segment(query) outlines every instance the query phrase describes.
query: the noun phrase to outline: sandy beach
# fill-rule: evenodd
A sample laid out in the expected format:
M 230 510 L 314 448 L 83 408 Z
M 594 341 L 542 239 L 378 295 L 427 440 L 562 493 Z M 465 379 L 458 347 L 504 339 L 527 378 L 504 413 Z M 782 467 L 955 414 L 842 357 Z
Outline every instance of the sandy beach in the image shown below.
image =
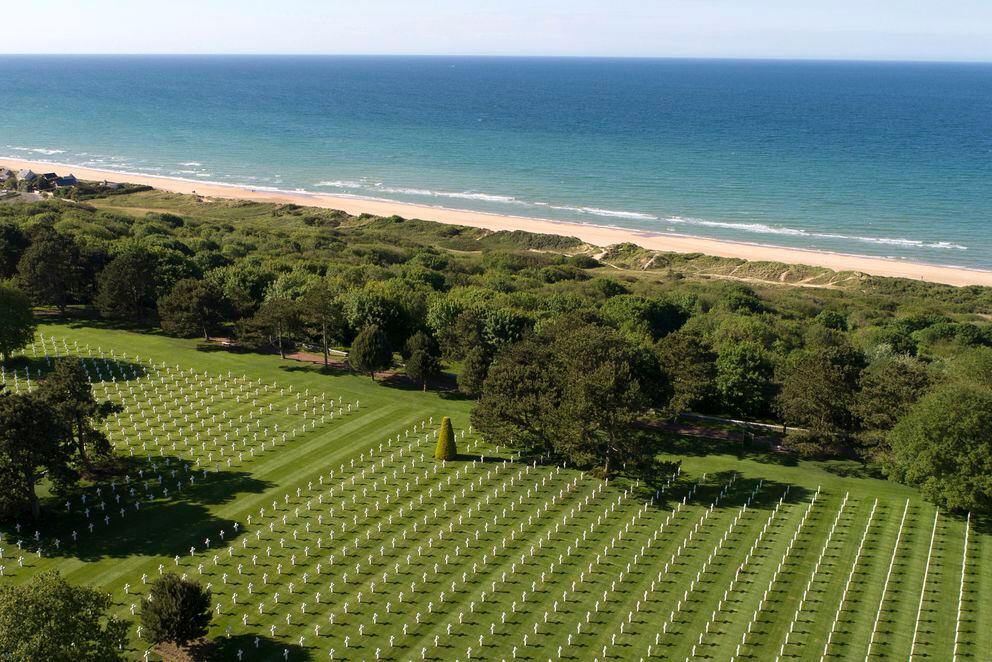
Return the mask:
M 825 267 L 838 271 L 855 271 L 878 276 L 906 278 L 958 286 L 975 285 L 992 286 L 992 272 L 873 257 L 750 244 L 663 233 L 651 233 L 575 222 L 555 221 L 355 197 L 334 196 L 307 192 L 274 191 L 140 174 L 130 174 L 50 162 L 0 159 L 0 166 L 16 170 L 28 168 L 38 173 L 55 171 L 61 175 L 72 173 L 81 180 L 122 182 L 151 186 L 160 190 L 211 197 L 339 209 L 354 215 L 365 213 L 383 216 L 397 216 L 496 230 L 519 230 L 537 233 L 574 236 L 590 244 L 603 247 L 628 242 L 650 249 L 683 253 L 701 253 L 715 256 Z

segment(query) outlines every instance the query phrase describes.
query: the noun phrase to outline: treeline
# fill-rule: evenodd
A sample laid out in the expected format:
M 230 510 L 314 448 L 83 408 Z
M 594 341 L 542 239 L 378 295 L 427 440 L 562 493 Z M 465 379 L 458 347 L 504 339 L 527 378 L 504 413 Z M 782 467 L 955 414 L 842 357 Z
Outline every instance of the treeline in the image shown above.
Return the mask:
M 657 273 L 614 269 L 596 261 L 576 239 L 476 230 L 393 218 L 353 217 L 327 210 L 226 203 L 194 205 L 172 199 L 178 213 L 151 213 L 140 217 L 53 202 L 0 208 L 0 272 L 35 304 L 65 312 L 68 306 L 92 306 L 107 318 L 160 325 L 167 333 L 190 337 L 233 336 L 241 346 L 287 353 L 305 342 L 327 356 L 333 347 L 348 348 L 351 368 L 370 374 L 396 369 L 396 353 L 408 375 L 426 388 L 448 365 L 462 394 L 480 399 L 472 416 L 482 431 L 538 455 L 559 457 L 607 472 L 651 461 L 641 422 L 693 412 L 785 424 L 794 429 L 784 442 L 803 456 L 848 456 L 881 465 L 893 477 L 922 487 L 931 498 L 954 509 L 988 509 L 992 495 L 992 428 L 982 416 L 992 411 L 992 295 L 987 288 L 956 288 L 869 278 L 848 289 L 796 288 L 687 277 L 676 271 Z M 6 298 L 20 296 L 8 286 Z

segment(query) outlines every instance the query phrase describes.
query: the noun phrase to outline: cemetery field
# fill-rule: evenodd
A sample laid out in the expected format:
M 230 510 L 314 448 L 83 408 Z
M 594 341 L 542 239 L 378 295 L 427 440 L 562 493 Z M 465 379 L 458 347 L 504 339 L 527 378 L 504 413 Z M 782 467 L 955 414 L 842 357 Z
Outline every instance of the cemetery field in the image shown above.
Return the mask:
M 9 389 L 24 390 L 53 355 L 82 355 L 98 396 L 125 406 L 106 426 L 117 453 L 129 463 L 126 477 L 100 478 L 66 498 L 50 499 L 44 525 L 2 528 L 2 582 L 24 582 L 37 572 L 58 568 L 69 580 L 109 590 L 117 613 L 132 622 L 129 656 L 158 660 L 139 637 L 137 611 L 148 584 L 161 572 L 172 571 L 210 584 L 214 605 L 214 660 L 616 659 L 885 659 L 988 660 L 992 654 L 992 559 L 988 522 L 937 511 L 914 491 L 882 480 L 857 477 L 857 465 L 790 462 L 763 452 L 728 452 L 695 439 L 670 442 L 662 459 L 681 460 L 681 467 L 648 482 L 604 481 L 570 468 L 526 464 L 496 442 L 479 440 L 468 427 L 469 402 L 274 357 L 198 350 L 198 342 L 76 325 L 45 325 L 15 372 L 2 375 Z M 432 459 L 440 417 L 452 417 L 460 458 L 442 465 Z

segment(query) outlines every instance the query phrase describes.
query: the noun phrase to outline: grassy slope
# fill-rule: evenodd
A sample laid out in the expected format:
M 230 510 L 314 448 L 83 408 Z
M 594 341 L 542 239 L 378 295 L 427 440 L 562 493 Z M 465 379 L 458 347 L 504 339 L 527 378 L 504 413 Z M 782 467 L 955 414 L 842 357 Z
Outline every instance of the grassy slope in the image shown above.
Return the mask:
M 555 657 L 558 645 L 573 660 L 606 656 L 634 660 L 648 655 L 678 660 L 693 654 L 726 659 L 733 655 L 815 491 L 822 491 L 764 602 L 742 653 L 756 660 L 775 659 L 845 494 L 850 496 L 785 653 L 795 659 L 819 658 L 840 606 L 830 655 L 836 659 L 865 658 L 906 499 L 910 504 L 873 651 L 877 657 L 908 658 L 915 629 L 935 510 L 912 490 L 880 480 L 841 476 L 822 463 L 783 464 L 761 454 L 706 448 L 697 439 L 672 449 L 671 458 L 683 459 L 683 475 L 654 506 L 642 512 L 643 493 L 624 495 L 620 482 L 601 489 L 600 482 L 573 471 L 541 467 L 520 476 L 521 467 L 458 461 L 434 472 L 431 438 L 421 443 L 428 462 L 403 468 L 410 455 L 389 457 L 374 475 L 349 468 L 369 465 L 366 452 L 430 416 L 451 415 L 457 431 L 467 427 L 468 402 L 374 384 L 366 377 L 332 374 L 276 357 L 197 351 L 195 342 L 112 330 L 49 324 L 41 332 L 224 376 L 229 372 L 362 402 L 360 409 L 175 497 L 160 500 L 98 538 L 40 559 L 30 554 L 22 570 L 10 559 L 19 555 L 5 530 L 6 581 L 21 582 L 40 569 L 59 567 L 71 580 L 109 589 L 122 616 L 138 598 L 122 594 L 125 582 L 138 593 L 142 572 L 155 577 L 159 563 L 174 569 L 172 554 L 183 554 L 180 570 L 196 576 L 199 562 L 223 609 L 210 632 L 215 637 L 232 628 L 217 658 L 271 659 L 289 649 L 291 659 L 327 659 L 332 648 L 337 659 L 385 659 L 454 658 L 508 659 L 516 646 L 521 660 Z M 952 657 L 964 524 L 942 515 L 938 523 L 917 638 L 917 652 L 938 660 Z M 992 592 L 992 541 L 975 527 L 970 540 L 961 657 L 982 660 L 992 648 L 992 606 L 982 598 Z M 187 549 L 232 528 L 234 521 L 248 529 L 246 549 L 238 538 L 232 559 L 224 551 L 215 568 L 208 552 L 190 560 Z M 790 491 L 727 597 L 722 598 L 787 485 Z M 338 491 L 324 502 L 324 524 L 317 524 L 319 477 Z M 875 498 L 879 501 L 857 567 L 854 558 Z M 733 527 L 735 515 L 760 479 L 764 486 Z M 734 473 L 737 480 L 710 515 L 706 509 Z M 695 496 L 660 527 L 695 482 Z M 681 607 L 656 647 L 655 638 L 680 601 Z M 260 506 L 267 510 L 259 539 L 255 539 Z M 678 551 L 677 560 L 659 581 L 658 574 Z M 841 606 L 842 591 L 849 575 L 853 585 Z M 383 500 L 393 489 L 401 489 L 401 499 Z M 701 582 L 684 598 L 698 571 Z M 314 565 L 319 557 L 324 567 L 318 580 Z M 134 636 L 132 656 L 144 650 Z

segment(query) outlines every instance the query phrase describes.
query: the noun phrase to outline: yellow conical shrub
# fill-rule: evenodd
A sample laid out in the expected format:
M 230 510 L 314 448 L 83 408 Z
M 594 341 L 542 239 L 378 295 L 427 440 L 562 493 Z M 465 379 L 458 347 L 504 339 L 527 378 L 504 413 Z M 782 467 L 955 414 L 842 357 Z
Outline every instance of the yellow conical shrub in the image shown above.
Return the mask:
M 435 459 L 440 460 L 454 460 L 458 453 L 454 434 L 450 419 L 446 416 L 442 418 L 435 454 Z

